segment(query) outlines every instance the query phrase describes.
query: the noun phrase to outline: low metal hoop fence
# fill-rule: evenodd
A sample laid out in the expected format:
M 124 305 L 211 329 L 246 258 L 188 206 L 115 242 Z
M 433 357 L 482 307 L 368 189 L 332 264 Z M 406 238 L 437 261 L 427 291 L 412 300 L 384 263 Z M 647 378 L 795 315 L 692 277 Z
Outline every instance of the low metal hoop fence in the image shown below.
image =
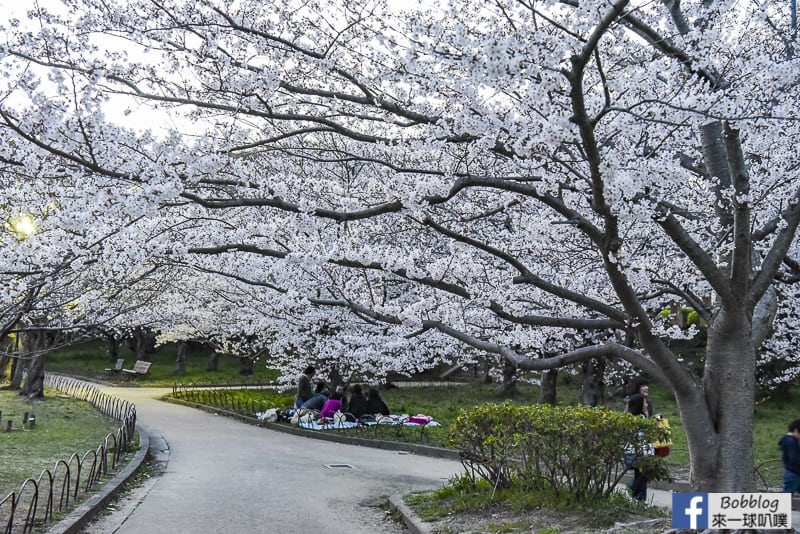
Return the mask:
M 272 402 L 250 399 L 243 399 L 235 393 L 238 389 L 269 389 L 274 386 L 267 384 L 250 384 L 245 387 L 240 384 L 217 384 L 213 385 L 188 383 L 174 383 L 172 397 L 187 402 L 219 408 L 245 416 L 253 417 L 258 413 L 264 412 L 268 409 L 277 407 Z
M 72 454 L 69 459 L 58 459 L 52 468 L 44 469 L 37 479 L 31 478 L 23 481 L 18 491 L 9 493 L 0 502 L 0 526 L 6 534 L 31 533 L 53 521 L 55 512 L 66 512 L 82 493 L 90 493 L 102 478 L 117 469 L 135 439 L 136 409 L 134 404 L 102 392 L 91 384 L 74 378 L 46 373 L 44 387 L 54 389 L 74 399 L 88 402 L 104 414 L 118 420 L 121 424 L 115 433 L 108 433 L 96 449 L 87 451 L 81 455 L 77 453 Z

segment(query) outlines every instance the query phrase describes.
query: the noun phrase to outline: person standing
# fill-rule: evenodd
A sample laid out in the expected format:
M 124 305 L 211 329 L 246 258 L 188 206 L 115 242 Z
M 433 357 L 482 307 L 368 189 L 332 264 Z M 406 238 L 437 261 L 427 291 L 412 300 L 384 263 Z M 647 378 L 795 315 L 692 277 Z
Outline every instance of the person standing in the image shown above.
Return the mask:
M 629 485 L 631 495 L 635 500 L 645 501 L 647 497 L 647 492 L 648 478 L 641 461 L 641 456 L 651 456 L 653 453 L 651 444 L 641 443 L 641 450 L 636 450 L 626 461 L 631 469 L 634 471 L 633 479 Z M 638 393 L 631 396 L 628 402 L 628 412 L 635 416 L 646 418 L 648 417 L 647 412 L 649 401 L 646 394 Z M 648 408 L 652 409 L 652 404 Z
M 789 424 L 787 434 L 782 437 L 778 444 L 781 450 L 783 464 L 784 466 L 784 484 L 783 491 L 790 494 L 800 491 L 800 419 L 796 419 Z
M 631 404 L 641 405 L 641 413 L 646 419 L 654 415 L 655 415 L 653 405 L 649 397 L 649 385 L 647 381 L 643 379 L 639 379 L 634 382 L 634 389 L 627 402 L 628 406 L 628 411 L 631 412 Z

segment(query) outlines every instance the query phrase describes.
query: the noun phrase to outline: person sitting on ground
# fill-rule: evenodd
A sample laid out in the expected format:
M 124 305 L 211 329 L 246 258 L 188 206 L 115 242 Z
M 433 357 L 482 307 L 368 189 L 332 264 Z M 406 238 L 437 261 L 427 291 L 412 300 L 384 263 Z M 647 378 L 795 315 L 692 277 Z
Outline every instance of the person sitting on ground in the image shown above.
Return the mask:
M 325 382 L 320 380 L 316 385 L 314 392 L 310 399 L 306 400 L 301 406 L 303 409 L 316 410 L 320 410 L 328 399 L 330 395 L 330 393 Z
M 791 422 L 788 427 L 788 433 L 782 437 L 778 444 L 781 450 L 783 464 L 784 466 L 784 481 L 783 492 L 793 494 L 800 490 L 800 418 Z
M 363 393 L 362 386 L 356 383 L 352 388 L 351 396 L 348 405 L 347 412 L 357 420 L 362 418 L 364 415 L 369 414 L 367 399 Z
M 328 400 L 324 404 L 321 409 L 318 424 L 324 424 L 333 420 L 334 414 L 342 408 L 341 394 L 335 391 Z
M 309 365 L 299 377 L 298 380 L 298 388 L 295 399 L 295 408 L 299 408 L 307 401 L 312 398 L 314 393 L 312 390 L 311 381 L 316 372 L 314 365 Z
M 340 384 L 335 387 L 335 392 L 340 394 L 341 398 L 342 406 L 340 410 L 343 413 L 348 411 L 349 405 L 349 401 L 346 392 L 347 388 L 347 384 Z
M 388 407 L 381 397 L 376 388 L 370 388 L 367 397 L 367 413 L 376 415 L 378 414 L 386 416 L 390 414 Z

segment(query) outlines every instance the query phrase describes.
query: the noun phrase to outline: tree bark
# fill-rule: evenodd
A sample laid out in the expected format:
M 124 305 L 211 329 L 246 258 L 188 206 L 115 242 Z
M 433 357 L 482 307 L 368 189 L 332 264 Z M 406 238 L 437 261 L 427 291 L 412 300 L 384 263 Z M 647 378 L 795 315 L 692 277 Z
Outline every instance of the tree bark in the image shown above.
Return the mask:
M 1 379 L 5 376 L 7 368 L 8 368 L 11 361 L 10 357 L 6 356 L 0 356 L 0 379 Z
M 14 390 L 18 390 L 21 388 L 25 371 L 25 365 L 23 361 L 18 357 L 12 358 L 11 373 L 10 371 L 11 379 L 9 389 Z
M 149 361 L 149 357 L 154 349 L 155 339 L 150 332 L 142 328 L 136 328 L 133 333 L 131 338 L 132 350 L 136 353 L 136 360 Z
M 491 370 L 491 361 L 487 358 L 483 358 L 480 362 L 479 367 L 480 383 L 484 384 L 488 384 L 492 383 Z
M 107 347 L 106 351 L 107 357 L 107 361 L 113 365 L 119 357 L 119 351 L 122 341 L 123 340 L 112 332 L 105 332 L 105 336 L 107 343 Z
M 558 369 L 551 369 L 543 372 L 540 381 L 538 404 L 544 404 L 555 405 L 557 401 L 557 380 L 559 372 Z
M 43 351 L 36 354 L 29 360 L 27 368 L 27 375 L 21 393 L 28 398 L 42 398 L 44 395 L 44 365 L 47 352 Z
M 581 391 L 581 404 L 592 406 L 599 406 L 605 403 L 605 387 L 604 378 L 606 363 L 605 359 L 593 358 L 582 363 L 583 381 Z
M 247 376 L 253 375 L 254 369 L 254 360 L 246 357 L 240 357 L 239 360 L 240 367 L 239 370 L 239 374 Z
M 186 373 L 186 360 L 188 349 L 188 344 L 186 340 L 182 340 L 177 343 L 176 365 L 174 373 L 177 376 L 184 376 Z
M 752 340 L 750 320 L 744 312 L 722 310 L 709 328 L 706 364 L 703 378 L 704 406 L 686 406 L 681 404 L 682 396 L 677 396 L 692 459 L 691 472 L 691 484 L 694 489 L 709 492 L 749 492 L 754 488 L 753 438 L 752 431 L 754 419 L 755 391 L 755 350 Z M 699 416 L 703 412 L 709 413 L 713 427 L 708 429 L 707 418 Z
M 502 381 L 496 395 L 502 397 L 511 397 L 517 393 L 517 379 L 516 381 L 517 367 L 510 362 L 504 359 L 502 373 Z
M 206 370 L 212 372 L 216 372 L 218 371 L 220 355 L 219 351 L 213 350 L 208 358 Z
M 23 346 L 23 351 L 28 357 L 25 365 L 20 367 L 25 367 L 27 371 L 26 377 L 20 393 L 29 398 L 40 398 L 44 396 L 44 366 L 46 357 L 55 340 L 56 336 L 53 332 L 46 330 L 35 330 L 25 333 L 22 338 Z

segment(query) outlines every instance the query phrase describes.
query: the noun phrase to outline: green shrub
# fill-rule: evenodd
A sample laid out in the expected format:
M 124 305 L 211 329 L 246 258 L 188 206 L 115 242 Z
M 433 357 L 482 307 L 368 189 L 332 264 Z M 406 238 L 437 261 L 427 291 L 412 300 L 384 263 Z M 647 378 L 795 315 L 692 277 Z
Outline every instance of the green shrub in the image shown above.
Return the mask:
M 448 444 L 460 450 L 462 462 L 470 481 L 475 484 L 482 479 L 489 481 L 497 487 L 510 487 L 512 474 L 515 470 L 514 462 L 519 464 L 520 458 L 515 457 L 521 452 L 519 445 L 523 432 L 527 431 L 525 418 L 519 416 L 523 408 L 506 403 L 500 404 L 487 403 L 470 410 L 461 411 L 451 426 L 449 433 Z
M 531 489 L 546 489 L 558 496 L 578 502 L 610 495 L 624 473 L 626 456 L 635 458 L 652 479 L 668 478 L 668 471 L 663 459 L 646 455 L 649 443 L 665 440 L 667 432 L 654 421 L 635 417 L 625 413 L 584 406 L 566 407 L 545 405 L 517 406 L 506 404 L 486 404 L 475 409 L 462 412 L 450 428 L 449 443 L 459 449 L 468 479 L 474 484 L 483 479 L 502 489 L 516 481 Z

